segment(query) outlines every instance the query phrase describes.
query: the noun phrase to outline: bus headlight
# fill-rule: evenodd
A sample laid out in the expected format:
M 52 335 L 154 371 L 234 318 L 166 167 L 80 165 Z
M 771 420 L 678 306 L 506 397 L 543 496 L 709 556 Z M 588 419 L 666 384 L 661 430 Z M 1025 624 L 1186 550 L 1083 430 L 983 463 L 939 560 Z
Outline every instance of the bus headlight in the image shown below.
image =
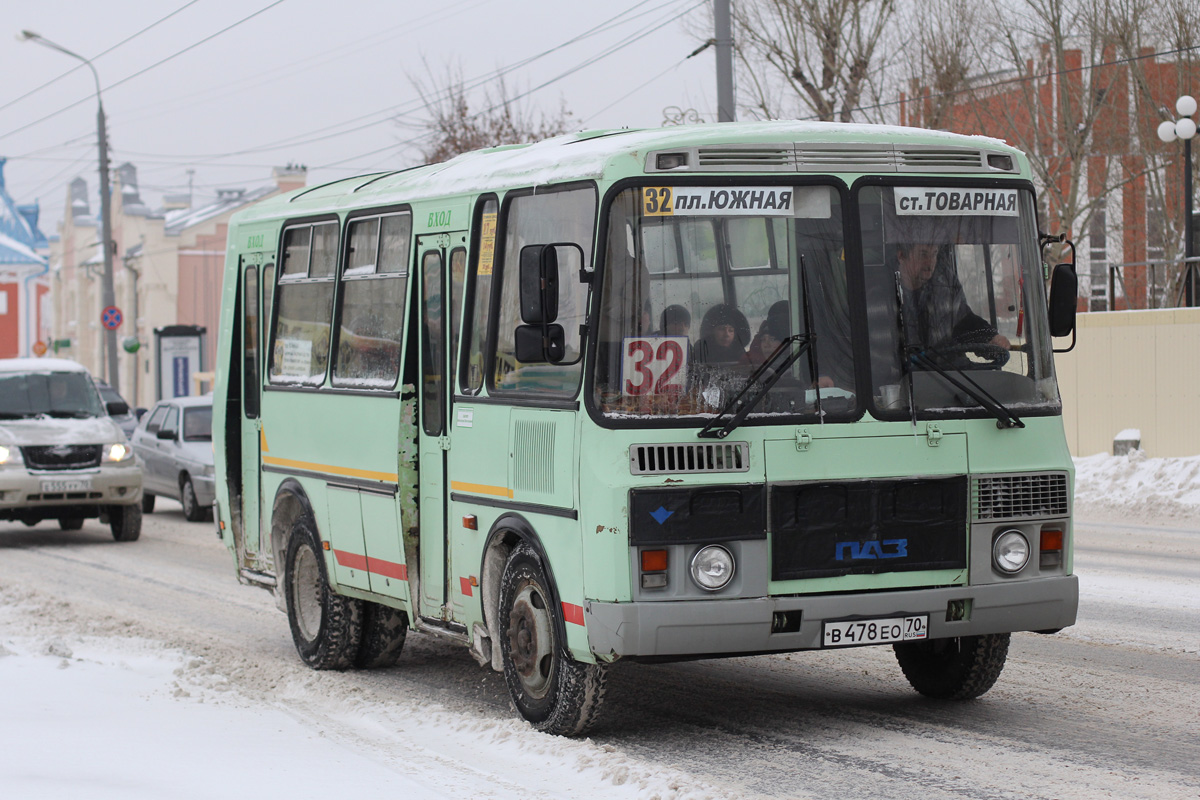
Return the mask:
M 1019 572 L 1026 566 L 1030 555 L 1030 548 L 1027 538 L 1018 530 L 1009 530 L 997 535 L 993 545 L 993 562 L 996 568 L 1003 573 L 1012 574 Z
M 124 443 L 116 443 L 104 446 L 102 461 L 106 463 L 123 463 L 132 460 L 133 456 L 133 452 L 131 447 Z
M 700 549 L 693 558 L 690 565 L 690 571 L 693 581 L 701 588 L 707 591 L 717 591 L 728 585 L 734 576 L 735 568 L 735 562 L 733 556 L 726 548 L 716 545 L 710 545 Z

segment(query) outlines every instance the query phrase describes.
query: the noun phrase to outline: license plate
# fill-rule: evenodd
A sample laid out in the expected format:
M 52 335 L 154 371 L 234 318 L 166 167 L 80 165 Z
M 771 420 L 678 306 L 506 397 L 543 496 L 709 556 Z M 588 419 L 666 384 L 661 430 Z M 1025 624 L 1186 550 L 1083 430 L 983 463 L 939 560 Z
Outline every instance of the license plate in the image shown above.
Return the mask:
M 823 626 L 823 647 L 842 647 L 892 643 L 926 639 L 928 634 L 928 615 L 845 621 L 825 622 Z
M 90 479 L 73 479 L 69 480 L 41 480 L 41 491 L 43 494 L 52 493 L 62 493 L 87 492 L 91 490 L 91 483 Z

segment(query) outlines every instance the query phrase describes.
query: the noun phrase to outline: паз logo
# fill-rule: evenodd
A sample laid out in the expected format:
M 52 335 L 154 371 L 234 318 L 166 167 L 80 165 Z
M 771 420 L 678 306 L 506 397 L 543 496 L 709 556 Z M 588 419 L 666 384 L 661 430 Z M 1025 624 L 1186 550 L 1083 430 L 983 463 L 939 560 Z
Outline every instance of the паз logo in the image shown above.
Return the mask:
M 868 560 L 907 557 L 907 539 L 893 539 L 891 540 L 856 542 L 852 541 L 836 543 L 836 560 Z

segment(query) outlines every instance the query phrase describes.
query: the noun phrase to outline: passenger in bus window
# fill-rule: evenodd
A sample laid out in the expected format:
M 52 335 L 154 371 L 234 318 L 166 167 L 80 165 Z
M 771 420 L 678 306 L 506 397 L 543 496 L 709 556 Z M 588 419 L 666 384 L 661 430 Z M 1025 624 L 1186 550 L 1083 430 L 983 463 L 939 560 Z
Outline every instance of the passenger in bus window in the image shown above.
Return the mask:
M 751 341 L 749 324 L 744 314 L 735 307 L 729 304 L 722 303 L 713 306 L 706 312 L 702 320 L 699 341 L 696 347 L 696 357 L 698 361 L 711 364 L 718 363 L 742 363 L 745 357 L 747 344 Z
M 789 304 L 785 299 L 773 304 L 768 311 L 767 315 L 760 324 L 758 332 L 750 344 L 746 356 L 749 363 L 756 366 L 764 362 L 772 354 L 782 341 L 790 335 L 790 317 Z
M 691 320 L 691 315 L 687 308 L 681 305 L 674 304 L 664 308 L 660 320 L 661 325 L 659 331 L 654 335 L 665 336 L 690 336 Z
M 910 242 L 896 245 L 896 269 L 901 285 L 906 340 L 908 345 L 937 349 L 956 344 L 990 344 L 1008 350 L 1011 342 L 968 306 L 962 286 L 938 244 Z

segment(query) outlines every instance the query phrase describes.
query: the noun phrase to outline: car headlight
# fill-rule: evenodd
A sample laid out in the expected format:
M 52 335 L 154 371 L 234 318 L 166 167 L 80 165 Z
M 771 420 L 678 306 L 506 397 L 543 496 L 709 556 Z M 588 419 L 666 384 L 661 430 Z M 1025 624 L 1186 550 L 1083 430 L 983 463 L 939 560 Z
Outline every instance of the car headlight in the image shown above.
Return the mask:
M 733 578 L 735 570 L 735 563 L 732 555 L 726 548 L 716 545 L 710 545 L 700 549 L 692 559 L 690 567 L 690 571 L 693 581 L 701 588 L 707 591 L 717 591 L 727 586 Z
M 1009 574 L 1017 573 L 1025 567 L 1029 559 L 1030 553 L 1030 548 L 1027 538 L 1018 530 L 1007 530 L 997 536 L 993 545 L 993 563 L 999 571 Z
M 104 446 L 103 451 L 102 461 L 106 463 L 123 463 L 133 460 L 134 454 L 132 449 L 127 443 L 114 443 Z
M 21 465 L 23 461 L 19 447 L 13 446 L 8 446 L 0 445 L 0 466 Z

